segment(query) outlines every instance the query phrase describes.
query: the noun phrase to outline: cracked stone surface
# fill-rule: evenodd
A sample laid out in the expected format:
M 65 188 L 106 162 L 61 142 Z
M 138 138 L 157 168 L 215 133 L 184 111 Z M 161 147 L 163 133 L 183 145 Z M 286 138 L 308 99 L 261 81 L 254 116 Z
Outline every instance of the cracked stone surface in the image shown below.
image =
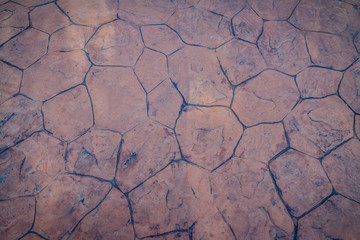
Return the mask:
M 359 239 L 360 191 L 359 164 L 360 154 L 360 64 L 360 0 L 276 0 L 272 1 L 252 0 L 56 0 L 0 0 L 0 238 L 32 240 L 50 239 L 195 240 Z

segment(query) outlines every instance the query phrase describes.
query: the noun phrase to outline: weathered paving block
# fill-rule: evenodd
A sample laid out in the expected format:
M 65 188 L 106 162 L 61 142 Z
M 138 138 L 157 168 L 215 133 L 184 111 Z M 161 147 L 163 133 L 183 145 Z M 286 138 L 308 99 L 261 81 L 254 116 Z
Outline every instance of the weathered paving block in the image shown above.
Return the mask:
M 223 15 L 230 19 L 231 18 L 245 6 L 245 0 L 234 0 L 230 1 L 214 0 L 201 0 L 197 6 L 204 9 L 214 12 L 218 14 Z
M 250 5 L 255 11 L 258 14 L 263 18 L 267 20 L 285 20 L 289 17 L 293 10 L 295 8 L 299 1 L 297 0 L 285 0 L 271 1 L 253 0 L 249 0 Z
M 255 44 L 262 31 L 263 21 L 251 8 L 247 7 L 237 14 L 236 14 L 232 20 L 232 25 L 235 36 Z
M 0 104 L 1 104 L 8 99 L 14 95 L 19 92 L 21 80 L 22 78 L 22 72 L 14 67 L 11 66 L 2 62 L 0 62 L 0 72 L 2 73 L 0 77 Z
M 359 114 L 360 114 L 360 93 L 359 95 L 360 89 L 360 62 L 358 62 L 346 71 L 342 80 L 339 91 L 340 95 L 353 110 Z

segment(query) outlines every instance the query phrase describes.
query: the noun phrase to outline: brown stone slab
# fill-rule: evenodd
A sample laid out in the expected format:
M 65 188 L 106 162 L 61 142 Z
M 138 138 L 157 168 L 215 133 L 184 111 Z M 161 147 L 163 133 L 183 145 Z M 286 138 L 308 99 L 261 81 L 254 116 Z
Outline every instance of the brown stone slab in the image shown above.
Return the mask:
M 232 25 L 235 36 L 255 44 L 262 31 L 263 21 L 251 8 L 247 7 L 237 14 L 236 14 L 232 20 Z
M 34 233 L 29 233 L 22 238 L 20 239 L 23 240 L 43 240 L 43 238 Z
M 215 0 L 201 0 L 197 5 L 197 7 L 205 9 L 216 13 L 224 16 L 228 18 L 231 18 L 244 7 L 246 1 L 244 0 L 233 0 L 229 1 Z
M 356 134 L 358 137 L 359 139 L 360 137 L 360 115 L 356 115 L 355 118 L 355 130 Z
M 353 110 L 359 114 L 360 114 L 360 93 L 359 95 L 360 89 L 360 62 L 358 62 L 346 71 L 342 80 L 339 91 L 340 95 Z
M 1 71 L 0 80 L 0 104 L 2 103 L 11 97 L 15 94 L 19 92 L 21 80 L 22 78 L 22 72 L 19 70 L 9 65 L 2 62 L 0 62 L 0 73 Z
M 195 5 L 200 1 L 198 0 L 173 0 L 174 4 L 178 7 L 176 8 L 179 9 L 187 8 L 191 7 Z
M 52 1 L 50 0 L 17 0 L 13 2 L 16 2 L 22 5 L 29 7 L 35 6 L 43 4 L 50 2 Z
M 284 119 L 285 128 L 290 141 L 290 146 L 305 153 L 317 158 L 321 157 L 327 152 L 349 138 L 353 136 L 353 124 L 354 116 L 352 111 L 336 96 L 330 96 L 322 99 L 311 99 L 305 100 L 295 107 L 291 113 Z
M 267 20 L 285 20 L 289 17 L 293 10 L 295 8 L 299 1 L 297 0 L 285 0 L 271 1 L 253 0 L 249 0 L 250 5 L 255 11 L 258 14 L 263 18 Z
M 164 235 L 155 236 L 157 237 L 152 236 L 148 238 L 144 238 L 144 239 L 148 239 L 165 240 L 189 240 L 189 234 L 186 232 L 182 232 L 178 231 L 180 232 L 169 233 Z

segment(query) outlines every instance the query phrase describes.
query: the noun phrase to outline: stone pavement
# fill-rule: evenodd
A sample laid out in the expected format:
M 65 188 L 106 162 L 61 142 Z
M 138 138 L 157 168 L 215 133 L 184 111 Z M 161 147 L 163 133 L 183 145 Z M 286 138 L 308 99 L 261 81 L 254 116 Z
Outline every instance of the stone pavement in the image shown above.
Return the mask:
M 0 239 L 150 239 L 163 240 L 292 239 L 297 240 L 342 239 L 359 240 L 360 234 L 360 0 L 106 0 L 0 0 Z

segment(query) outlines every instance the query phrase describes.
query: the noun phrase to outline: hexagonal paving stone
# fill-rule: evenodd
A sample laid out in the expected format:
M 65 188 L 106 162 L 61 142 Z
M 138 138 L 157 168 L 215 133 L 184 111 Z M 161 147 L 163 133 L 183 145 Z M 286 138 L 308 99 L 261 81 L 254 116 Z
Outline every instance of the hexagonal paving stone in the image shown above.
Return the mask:
M 232 38 L 231 29 L 231 25 L 229 20 L 213 13 L 209 12 L 205 10 L 194 8 L 189 8 L 181 10 L 177 10 L 173 16 L 168 20 L 168 25 L 177 31 L 185 42 L 192 44 L 201 45 L 207 47 L 214 48 L 224 43 Z
M 244 81 L 256 75 L 265 69 L 267 65 L 266 64 L 256 45 L 252 44 L 236 39 L 234 39 L 217 49 L 216 52 L 221 64 L 223 69 L 229 78 L 230 82 L 235 85 L 239 84 Z
M 129 191 L 163 168 L 172 160 L 180 158 L 178 145 L 173 131 L 151 120 L 148 120 L 125 134 L 123 139 L 124 141 L 121 147 L 119 161 L 116 176 L 116 181 L 122 191 L 127 192 Z
M 94 109 L 95 121 L 97 126 L 108 129 L 119 131 L 123 133 L 129 130 L 144 121 L 147 117 L 146 97 L 144 91 L 137 80 L 133 72 L 130 68 L 114 67 L 95 67 L 90 70 L 86 80 L 93 103 Z
M 225 1 L 221 0 L 202 0 L 196 5 L 199 7 L 221 15 L 223 15 L 229 18 L 231 18 L 244 7 L 245 3 L 245 0 L 229 0 Z
M 84 52 L 80 50 L 75 51 L 67 52 L 57 52 L 46 55 L 30 67 L 25 70 L 22 83 L 21 92 L 30 97 L 42 101 L 48 99 L 65 90 L 75 86 L 83 82 L 85 75 L 91 65 Z
M 200 1 L 198 0 L 173 0 L 174 4 L 178 7 L 176 8 L 179 9 L 187 8 L 191 7 L 195 5 Z
M 206 213 L 209 207 L 210 197 L 210 189 L 209 185 L 208 172 L 190 164 L 183 162 L 173 163 L 164 170 L 137 188 L 129 194 L 130 201 L 132 206 L 134 223 L 136 231 L 139 237 L 150 235 L 155 235 L 177 229 L 185 229 L 190 227 L 202 214 Z
M 308 68 L 296 75 L 296 81 L 302 98 L 308 98 L 310 97 L 319 98 L 336 93 L 339 85 L 339 83 L 342 77 L 342 72 L 335 71 L 328 69 L 316 67 L 312 67 Z
M 0 201 L 0 224 L 1 226 L 0 233 L 3 239 L 18 239 L 23 235 L 30 229 L 33 222 L 35 210 L 35 202 L 33 197 L 25 197 L 23 198 L 18 198 L 11 200 L 4 201 Z
M 224 217 L 226 221 L 231 227 L 237 239 L 274 239 L 279 238 L 288 239 L 292 239 L 292 233 L 294 228 L 290 217 L 280 199 L 274 186 L 266 165 L 249 159 L 243 159 L 233 158 L 222 166 L 212 173 L 210 178 L 213 197 L 217 207 Z
M 339 70 L 342 70 L 346 68 L 358 58 L 358 55 L 355 48 L 351 41 L 351 39 L 341 36 L 323 33 L 315 32 L 306 32 L 306 38 L 307 44 L 311 58 L 314 64 Z
M 29 7 L 41 5 L 52 1 L 53 0 L 17 0 L 13 2 L 17 2 L 22 5 Z
M 109 180 L 113 179 L 115 175 L 117 155 L 121 138 L 120 134 L 109 131 L 94 129 L 91 130 L 74 141 L 69 144 L 67 156 L 67 167 L 69 171 L 86 175 L 89 175 Z
M 103 65 L 111 65 L 132 66 L 140 55 L 142 51 L 143 46 L 140 34 L 139 29 L 129 24 L 122 21 L 118 20 L 102 26 L 99 29 L 93 37 L 88 43 L 85 48 L 88 53 L 90 58 L 94 64 Z
M 280 122 L 275 124 L 262 124 L 249 128 L 245 129 L 244 133 L 241 139 L 239 144 L 236 149 L 236 154 L 239 158 L 243 158 L 250 159 L 254 161 L 258 161 L 266 163 L 281 151 L 287 147 L 287 144 L 283 126 Z
M 133 229 L 131 224 L 130 213 L 128 206 L 128 203 L 124 195 L 120 192 L 114 189 L 107 195 L 105 199 L 96 210 L 92 212 L 83 219 L 72 234 L 69 239 L 90 239 L 94 238 L 107 239 L 130 239 L 134 238 L 134 234 Z
M 59 239 L 67 232 L 72 230 L 80 220 L 100 202 L 104 197 L 111 187 L 109 183 L 100 182 L 92 178 L 67 175 L 60 176 L 37 196 L 37 201 L 35 225 L 32 229 L 47 238 L 54 239 Z M 48 210 L 52 208 L 52 212 Z
M 91 27 L 81 26 L 75 25 L 71 25 L 52 34 L 49 44 L 49 50 L 50 52 L 59 51 L 64 51 L 79 50 L 83 48 L 91 36 L 95 31 L 95 29 Z
M 310 60 L 308 55 L 304 37 L 303 32 L 295 28 L 288 23 L 280 21 L 282 22 L 264 22 L 264 30 L 258 42 L 258 46 L 268 65 L 286 73 L 291 74 L 296 74 L 310 64 Z
M 293 10 L 295 8 L 299 1 L 297 0 L 283 0 L 271 1 L 253 0 L 249 0 L 249 3 L 254 10 L 258 14 L 263 18 L 267 20 L 285 20 L 289 17 Z
M 159 122 L 173 129 L 176 120 L 179 114 L 180 109 L 183 101 L 179 93 L 175 88 L 169 79 L 164 81 L 152 91 L 148 94 L 149 110 L 149 116 Z
M 248 126 L 254 125 L 263 122 L 275 122 L 280 121 L 290 112 L 292 108 L 297 102 L 300 97 L 293 78 L 273 70 L 268 70 L 263 72 L 255 78 L 236 88 L 232 107 L 237 115 L 244 124 Z
M 50 34 L 63 27 L 70 25 L 70 22 L 66 15 L 61 12 L 61 11 L 55 4 L 51 3 L 51 4 L 42 5 L 33 9 L 30 13 L 30 17 L 31 21 L 33 27 L 41 30 L 46 32 Z M 48 13 L 51 12 L 51 14 Z
M 64 171 L 65 164 L 64 160 L 65 152 L 65 144 L 43 132 L 34 134 L 23 142 L 8 150 L 0 155 L 1 163 L 1 175 L 2 179 L 1 184 L 2 189 L 0 193 L 0 199 L 9 198 L 37 193 L 45 187 L 62 171 Z
M 353 110 L 360 114 L 360 62 L 358 62 L 358 63 L 354 65 L 346 71 L 342 80 L 339 91 L 340 95 Z
M 318 158 L 322 156 L 327 152 L 349 138 L 353 136 L 353 124 L 354 114 L 337 96 L 330 96 L 322 99 L 306 99 L 294 108 L 292 112 L 284 119 L 285 128 L 289 138 L 292 147 L 310 155 Z
M 262 31 L 262 27 L 263 23 L 262 19 L 250 8 L 246 7 L 232 19 L 232 25 L 234 33 L 235 36 L 245 40 L 251 42 L 255 43 L 260 35 Z
M 0 105 L 0 118 L 1 120 L 0 125 L 1 129 L 0 136 L 0 152 L 17 143 L 23 140 L 28 137 L 36 131 L 42 130 L 42 116 L 40 111 L 41 109 L 41 103 L 39 102 L 33 101 L 23 96 L 17 96 L 12 98 Z
M 103 1 L 91 0 L 80 0 L 76 1 L 68 0 L 60 0 L 56 2 L 60 7 L 75 23 L 85 25 L 96 27 L 100 25 L 110 21 L 116 19 L 117 9 L 117 0 L 107 0 Z
M 17 36 L 9 41 L 0 48 L 0 58 L 18 67 L 25 69 L 32 64 L 42 56 L 46 53 L 48 42 L 48 35 L 40 31 L 31 28 L 21 33 Z
M 168 76 L 167 71 L 167 63 L 166 58 L 163 54 L 147 49 L 145 49 L 143 53 L 140 57 L 136 64 L 135 71 L 141 82 L 146 91 L 149 92 Z
M 333 196 L 318 208 L 299 220 L 298 227 L 298 238 L 302 240 L 309 239 L 357 239 L 360 234 L 359 226 L 360 222 L 359 218 L 360 210 L 360 205 L 352 201 L 339 196 Z
M 63 139 L 68 141 L 72 140 L 78 136 L 91 126 L 93 122 L 92 111 L 90 100 L 86 88 L 83 86 L 79 86 L 59 95 L 52 99 L 44 103 L 42 109 L 44 113 L 44 120 L 45 128 L 56 136 Z
M 0 61 L 0 73 L 1 71 L 0 80 L 0 104 L 2 103 L 11 97 L 15 94 L 19 92 L 22 75 L 21 71 L 11 66 Z
M 210 170 L 216 167 L 226 160 L 232 155 L 234 148 L 244 130 L 234 115 L 228 108 L 222 107 L 213 107 L 209 108 L 205 107 L 186 107 L 178 120 L 175 129 L 180 146 L 183 154 L 186 159 Z
M 29 25 L 28 16 L 28 9 L 20 5 L 13 3 L 10 2 L 0 6 L 1 17 L 0 28 L 0 45 L 7 41 L 7 40 L 13 36 L 14 36 L 23 30 Z
M 172 53 L 180 48 L 184 45 L 177 34 L 171 29 L 167 26 L 163 25 L 152 25 L 148 26 L 143 26 L 141 27 L 141 31 L 144 41 L 145 45 L 148 47 L 164 53 L 168 55 Z
M 359 167 L 360 169 L 360 144 L 359 140 L 355 139 L 351 139 L 351 140 L 333 151 L 322 160 L 323 165 L 336 191 L 348 197 L 357 201 L 360 201 L 360 178 L 358 172 Z
M 203 48 L 195 47 L 191 47 L 187 47 L 182 49 L 169 57 L 169 73 L 170 77 L 175 83 L 187 102 L 192 104 L 213 105 L 230 105 L 232 94 L 232 88 L 221 70 L 217 59 L 215 55 L 214 51 Z
M 42 240 L 44 239 L 37 234 L 33 233 L 30 233 L 26 234 L 23 238 L 22 236 L 21 240 Z
M 355 130 L 356 134 L 358 137 L 359 139 L 360 137 L 360 115 L 356 115 L 355 118 Z
M 270 163 L 270 168 L 273 174 L 275 180 L 282 194 L 284 201 L 288 204 L 292 215 L 298 217 L 318 204 L 326 197 L 330 195 L 332 191 L 332 187 L 321 165 L 319 160 L 308 156 L 304 154 L 291 149 L 281 155 L 276 159 Z
M 175 5 L 171 1 L 163 0 L 148 1 L 136 0 L 128 0 L 119 2 L 118 13 L 119 18 L 128 21 L 141 25 L 142 24 L 158 24 L 165 23 L 168 19 L 175 11 Z

